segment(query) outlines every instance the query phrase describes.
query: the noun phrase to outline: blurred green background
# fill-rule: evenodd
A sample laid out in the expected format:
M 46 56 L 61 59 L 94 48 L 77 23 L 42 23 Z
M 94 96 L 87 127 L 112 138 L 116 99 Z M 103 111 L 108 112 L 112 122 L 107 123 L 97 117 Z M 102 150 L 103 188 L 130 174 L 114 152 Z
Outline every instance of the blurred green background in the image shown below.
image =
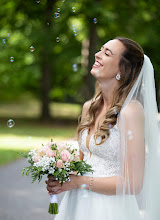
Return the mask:
M 0 7 L 0 93 L 0 164 L 5 164 L 17 158 L 17 149 L 20 151 L 35 147 L 40 147 L 41 144 L 48 141 L 52 138 L 55 140 L 66 140 L 74 137 L 79 115 L 81 114 L 81 110 L 82 104 L 93 96 L 95 80 L 90 73 L 91 66 L 93 65 L 95 52 L 107 41 L 117 36 L 121 36 L 128 37 L 138 42 L 143 48 L 145 53 L 150 57 L 155 69 L 155 73 L 158 107 L 160 110 L 160 93 L 159 54 L 160 42 L 159 38 L 160 34 L 160 6 L 159 1 L 131 0 L 126 0 L 120 1 L 114 0 L 110 1 L 100 0 L 40 0 L 25 1 L 17 0 L 0 0 Z M 11 128 L 7 127 L 7 122 L 11 117 L 15 122 L 15 126 Z M 34 46 L 34 52 L 30 51 L 30 46 Z M 14 62 L 10 62 L 10 57 L 14 57 Z M 56 11 L 60 15 L 56 18 Z

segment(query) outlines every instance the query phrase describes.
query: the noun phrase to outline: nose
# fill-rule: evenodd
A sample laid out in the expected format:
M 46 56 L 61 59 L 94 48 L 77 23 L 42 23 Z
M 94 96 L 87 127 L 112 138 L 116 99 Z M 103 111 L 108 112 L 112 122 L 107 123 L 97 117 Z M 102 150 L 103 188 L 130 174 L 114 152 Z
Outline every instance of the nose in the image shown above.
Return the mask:
M 95 58 L 97 59 L 101 59 L 101 53 L 102 51 L 101 50 L 95 53 Z

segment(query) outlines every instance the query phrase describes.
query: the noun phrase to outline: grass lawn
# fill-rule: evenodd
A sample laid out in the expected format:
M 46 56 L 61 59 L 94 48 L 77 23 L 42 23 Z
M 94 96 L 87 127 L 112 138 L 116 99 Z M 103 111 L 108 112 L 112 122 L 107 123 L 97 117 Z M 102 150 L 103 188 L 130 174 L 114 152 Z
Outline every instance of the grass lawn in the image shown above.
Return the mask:
M 66 141 L 75 137 L 75 133 L 77 125 L 76 121 L 80 113 L 80 106 L 75 106 L 72 104 L 65 104 L 57 103 L 59 104 L 54 103 L 54 109 L 52 103 L 52 115 L 55 119 L 60 118 L 63 122 L 63 118 L 70 120 L 75 120 L 75 123 L 69 124 L 71 123 L 62 123 L 54 122 L 54 119 L 48 123 L 44 124 L 36 119 L 39 115 L 38 108 L 36 110 L 36 104 L 30 105 L 30 108 L 20 103 L 16 104 L 12 103 L 8 104 L 2 104 L 0 108 L 0 166 L 11 162 L 19 158 L 17 152 L 29 151 L 29 149 L 38 148 L 52 139 L 55 141 Z M 15 125 L 11 128 L 7 127 L 7 120 L 11 118 L 15 121 Z

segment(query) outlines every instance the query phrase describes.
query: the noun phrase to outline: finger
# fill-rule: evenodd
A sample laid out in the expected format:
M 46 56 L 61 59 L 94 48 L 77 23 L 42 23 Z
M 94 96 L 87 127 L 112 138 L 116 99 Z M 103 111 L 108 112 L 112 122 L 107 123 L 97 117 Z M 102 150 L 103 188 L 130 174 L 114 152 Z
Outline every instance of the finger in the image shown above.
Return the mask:
M 50 187 L 48 186 L 46 187 L 49 192 L 53 192 L 54 194 L 55 191 L 60 189 L 60 188 L 56 186 L 57 187 Z
M 63 192 L 63 191 L 59 189 L 59 190 L 56 191 L 55 194 L 59 194 L 59 193 Z
M 51 187 L 55 186 L 59 186 L 60 185 L 56 182 L 51 181 L 49 182 L 48 182 L 47 186 Z
M 47 178 L 50 180 L 57 180 L 52 176 L 51 176 Z

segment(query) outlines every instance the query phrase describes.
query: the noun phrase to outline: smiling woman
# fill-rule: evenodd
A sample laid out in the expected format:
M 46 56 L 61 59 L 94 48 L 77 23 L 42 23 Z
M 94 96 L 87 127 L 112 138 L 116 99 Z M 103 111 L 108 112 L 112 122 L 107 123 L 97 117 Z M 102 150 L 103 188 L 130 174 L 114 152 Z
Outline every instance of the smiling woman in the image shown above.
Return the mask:
M 57 181 L 52 181 L 51 179 L 47 182 L 50 193 L 57 194 L 64 191 L 67 191 L 61 203 L 59 213 L 54 220 L 86 220 L 90 219 L 95 220 L 99 219 L 104 220 L 117 220 L 121 219 L 126 220 L 159 220 L 158 201 L 160 197 L 158 182 L 160 178 L 158 167 L 160 167 L 160 159 L 158 153 L 158 148 L 160 144 L 157 117 L 157 108 L 155 92 L 154 77 L 153 67 L 151 61 L 144 53 L 140 45 L 134 41 L 130 39 L 122 37 L 118 37 L 109 41 L 103 45 L 100 51 L 95 54 L 95 62 L 91 70 L 91 74 L 96 78 L 96 93 L 92 99 L 84 103 L 82 114 L 79 118 L 79 123 L 77 129 L 77 138 L 79 145 L 81 158 L 93 167 L 93 174 L 87 173 L 82 176 L 77 176 L 71 175 L 71 182 L 64 183 L 62 188 Z

